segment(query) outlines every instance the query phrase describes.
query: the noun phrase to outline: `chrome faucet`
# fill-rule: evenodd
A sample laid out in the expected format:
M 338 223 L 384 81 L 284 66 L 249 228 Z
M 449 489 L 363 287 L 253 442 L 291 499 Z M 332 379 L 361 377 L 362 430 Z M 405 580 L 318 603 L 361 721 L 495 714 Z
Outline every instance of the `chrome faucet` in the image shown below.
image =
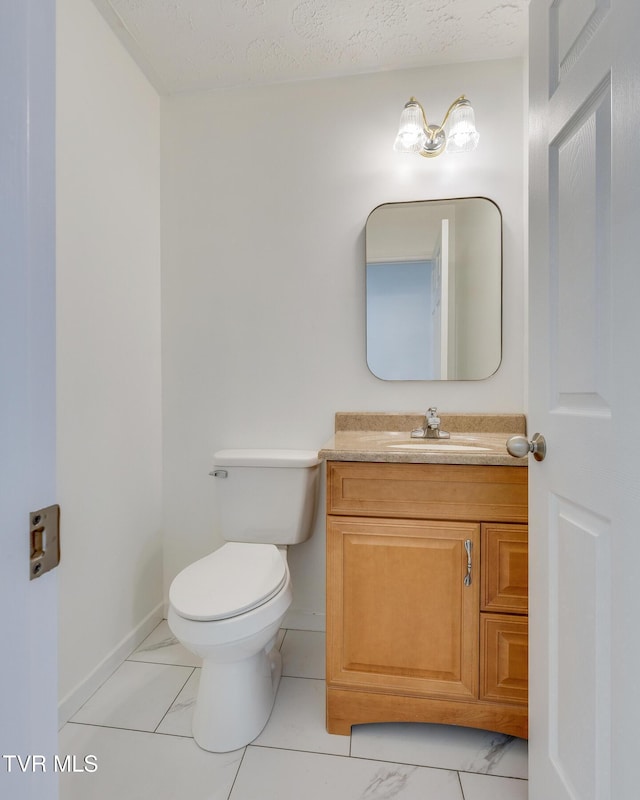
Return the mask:
M 425 423 L 424 428 L 417 428 L 411 431 L 410 437 L 415 438 L 440 439 L 447 439 L 451 437 L 448 432 L 440 430 L 440 419 L 437 415 L 437 407 L 430 407 L 425 416 Z

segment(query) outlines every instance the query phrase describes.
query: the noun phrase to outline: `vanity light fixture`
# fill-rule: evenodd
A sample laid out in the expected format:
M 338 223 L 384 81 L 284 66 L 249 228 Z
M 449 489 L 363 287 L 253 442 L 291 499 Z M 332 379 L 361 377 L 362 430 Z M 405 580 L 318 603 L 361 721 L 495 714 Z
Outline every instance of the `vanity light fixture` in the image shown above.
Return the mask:
M 452 103 L 440 125 L 429 125 L 424 110 L 415 97 L 411 97 L 405 106 L 401 116 L 399 130 L 394 143 L 394 150 L 403 153 L 415 153 L 425 157 L 434 157 L 440 155 L 446 148 L 446 152 L 470 152 L 476 148 L 479 138 L 479 134 L 475 126 L 475 117 L 473 109 L 468 99 L 463 94 Z

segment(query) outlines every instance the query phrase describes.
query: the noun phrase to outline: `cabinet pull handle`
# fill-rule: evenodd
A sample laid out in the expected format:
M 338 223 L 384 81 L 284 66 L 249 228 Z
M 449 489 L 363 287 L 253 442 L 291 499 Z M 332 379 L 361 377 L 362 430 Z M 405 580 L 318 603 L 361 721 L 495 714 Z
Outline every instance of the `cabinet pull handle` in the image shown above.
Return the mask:
M 472 549 L 473 545 L 471 540 L 467 539 L 464 543 L 464 545 L 467 555 L 467 572 L 464 579 L 464 585 L 468 587 L 472 582 Z

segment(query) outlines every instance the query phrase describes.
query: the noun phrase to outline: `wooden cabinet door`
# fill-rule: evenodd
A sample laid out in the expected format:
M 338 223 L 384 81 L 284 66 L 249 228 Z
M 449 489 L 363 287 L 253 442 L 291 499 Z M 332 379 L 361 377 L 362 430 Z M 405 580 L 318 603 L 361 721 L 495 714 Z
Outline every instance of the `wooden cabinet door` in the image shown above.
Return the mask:
M 480 553 L 480 524 L 329 516 L 327 528 L 327 679 L 330 686 L 359 687 L 374 691 L 462 698 L 478 697 Z M 464 585 L 468 562 L 465 541 L 472 545 L 471 585 Z
M 484 700 L 526 704 L 528 697 L 528 622 L 527 617 L 503 614 L 481 614 L 481 655 L 480 698 Z

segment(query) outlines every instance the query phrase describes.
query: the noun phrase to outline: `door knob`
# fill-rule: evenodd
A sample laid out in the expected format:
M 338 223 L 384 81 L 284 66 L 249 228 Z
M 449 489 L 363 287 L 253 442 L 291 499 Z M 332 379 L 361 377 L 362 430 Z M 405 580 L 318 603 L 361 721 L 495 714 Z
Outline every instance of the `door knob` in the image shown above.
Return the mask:
M 536 432 L 530 442 L 525 436 L 521 435 L 512 436 L 507 440 L 506 445 L 509 454 L 516 458 L 520 458 L 532 453 L 536 461 L 540 461 L 544 460 L 546 453 L 546 441 L 543 435 Z

